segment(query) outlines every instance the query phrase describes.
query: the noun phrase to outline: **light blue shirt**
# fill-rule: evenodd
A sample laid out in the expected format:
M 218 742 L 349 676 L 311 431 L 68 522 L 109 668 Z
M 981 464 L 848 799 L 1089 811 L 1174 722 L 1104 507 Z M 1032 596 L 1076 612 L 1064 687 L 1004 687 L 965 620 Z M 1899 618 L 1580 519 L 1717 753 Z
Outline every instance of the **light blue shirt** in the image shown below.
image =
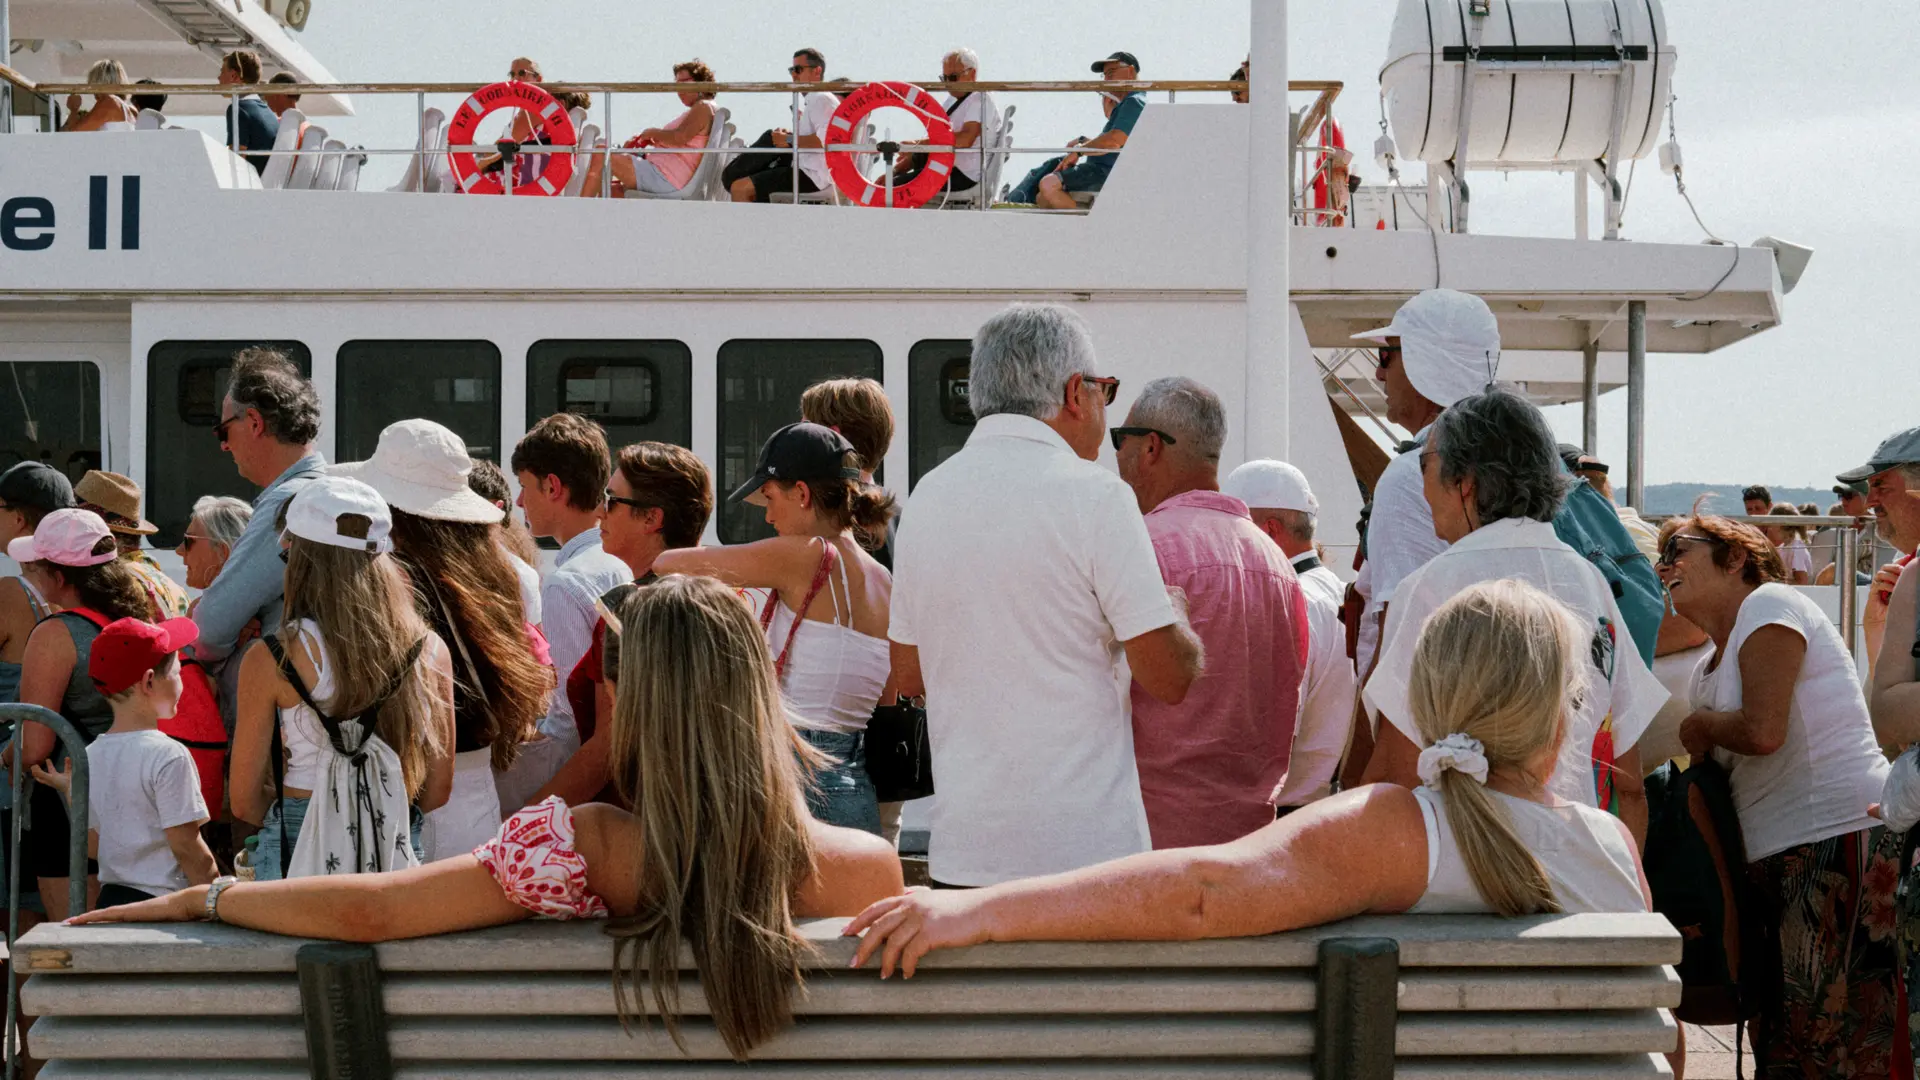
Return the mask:
M 238 637 L 247 624 L 257 618 L 263 635 L 278 631 L 284 608 L 284 572 L 276 523 L 281 507 L 308 483 L 319 477 L 327 461 L 317 450 L 301 458 L 267 486 L 253 502 L 253 515 L 214 582 L 205 590 L 193 615 L 199 631 L 195 657 L 203 661 L 220 661 L 233 653 Z
M 541 625 L 548 642 L 560 683 L 552 696 L 548 719 L 552 722 L 565 721 L 560 727 L 578 729 L 565 689 L 567 678 L 591 647 L 593 630 L 600 617 L 594 605 L 609 589 L 632 580 L 631 569 L 621 560 L 603 551 L 600 528 L 595 527 L 573 537 L 562 547 L 541 587 Z

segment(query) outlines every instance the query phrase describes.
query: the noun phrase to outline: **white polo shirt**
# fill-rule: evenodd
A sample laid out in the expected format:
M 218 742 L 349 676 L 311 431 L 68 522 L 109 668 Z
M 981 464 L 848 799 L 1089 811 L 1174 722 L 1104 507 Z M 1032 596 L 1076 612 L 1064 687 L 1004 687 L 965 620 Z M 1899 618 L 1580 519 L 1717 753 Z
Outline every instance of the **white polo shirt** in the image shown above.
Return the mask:
M 990 148 L 1000 125 L 1000 116 L 989 95 L 984 92 L 975 92 L 968 95 L 956 105 L 950 93 L 942 104 L 949 116 L 950 126 L 956 134 L 968 123 L 978 123 L 982 126 L 979 138 L 973 146 L 955 151 L 955 169 L 970 179 L 979 180 L 985 152 Z
M 1408 707 L 1408 686 L 1415 645 L 1429 615 L 1470 585 L 1488 580 L 1517 579 L 1532 584 L 1565 603 L 1594 631 L 1592 688 L 1573 717 L 1548 789 L 1565 800 L 1598 807 L 1594 766 L 1596 744 L 1610 737 L 1611 751 L 1607 760 L 1635 746 L 1669 695 L 1644 664 L 1603 574 L 1580 554 L 1559 540 L 1551 523 L 1511 518 L 1488 523 L 1460 540 L 1400 582 L 1391 599 L 1379 663 L 1362 692 L 1368 708 L 1378 712 L 1418 746 L 1426 746 Z
M 1036 418 L 994 414 L 980 420 L 962 450 L 929 473 L 914 487 L 895 552 L 890 639 L 919 649 L 938 793 L 932 810 L 929 873 L 943 883 L 976 886 L 1077 868 L 1152 848 L 1134 759 L 1129 702 L 1130 676 L 1121 642 L 1176 622 L 1135 495 L 1113 472 L 1078 457 L 1058 434 Z
M 802 100 L 795 137 L 795 146 L 799 136 L 817 135 L 823 137 L 823 143 L 832 142 L 822 135 L 840 104 L 840 98 L 833 93 L 821 91 L 806 94 Z M 798 166 L 821 191 L 833 187 L 824 149 L 800 149 L 797 154 Z
M 1346 750 L 1352 728 L 1356 683 L 1354 664 L 1345 653 L 1345 629 L 1340 619 L 1346 588 L 1335 573 L 1321 564 L 1302 570 L 1303 564 L 1317 563 L 1317 556 L 1309 550 L 1292 559 L 1307 601 L 1309 633 L 1309 652 L 1286 777 L 1270 798 L 1276 806 L 1298 806 L 1330 794 L 1332 776 Z
M 1377 482 L 1367 529 L 1367 563 L 1357 586 L 1366 600 L 1357 642 L 1356 657 L 1358 671 L 1364 675 L 1379 647 L 1378 617 L 1382 608 L 1394 600 L 1394 592 L 1403 580 L 1449 546 L 1435 534 L 1432 511 L 1425 497 L 1418 450 L 1409 450 L 1391 460 Z M 1414 442 L 1424 444 L 1431 431 L 1431 424 L 1415 435 Z

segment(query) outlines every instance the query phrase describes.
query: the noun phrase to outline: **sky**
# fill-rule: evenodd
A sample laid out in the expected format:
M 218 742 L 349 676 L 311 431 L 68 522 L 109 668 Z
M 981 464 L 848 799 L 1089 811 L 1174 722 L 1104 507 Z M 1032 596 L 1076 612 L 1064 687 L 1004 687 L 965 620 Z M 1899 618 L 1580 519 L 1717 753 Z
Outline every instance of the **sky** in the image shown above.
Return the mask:
M 1707 356 L 1653 356 L 1648 369 L 1647 481 L 1826 486 L 1833 473 L 1863 463 L 1883 436 L 1920 423 L 1920 370 L 1912 335 L 1895 320 L 1920 302 L 1920 224 L 1903 181 L 1920 155 L 1920 97 L 1912 93 L 1910 46 L 1920 39 L 1920 5 L 1908 0 L 1856 0 L 1840 10 L 1785 0 L 1670 0 L 1664 14 L 1677 51 L 1675 116 L 1689 191 L 1707 227 L 1739 244 L 1772 234 L 1813 248 L 1812 262 L 1784 306 L 1784 325 Z M 668 80 L 673 62 L 703 57 L 723 80 L 782 80 L 793 48 L 811 45 L 827 55 L 830 77 L 933 79 L 943 53 L 963 45 L 979 52 L 983 79 L 1085 79 L 1090 61 L 1121 48 L 1137 54 L 1145 78 L 1226 78 L 1249 50 L 1247 0 L 1138 4 L 974 0 L 909 9 L 879 9 L 834 0 L 776 6 L 760 0 L 705 0 L 690 14 L 624 0 L 471 0 L 455 5 L 365 0 L 315 0 L 303 43 L 341 81 L 495 81 L 518 53 L 537 58 L 550 80 Z M 1345 81 L 1336 110 L 1352 144 L 1368 146 L 1378 129 L 1377 73 L 1386 56 L 1395 0 L 1294 0 L 1288 11 L 1290 77 Z M 1571 180 L 1552 174 L 1487 174 L 1475 183 L 1475 232 L 1572 236 Z M 1689 243 L 1703 238 L 1668 177 L 1649 159 L 1638 169 L 1624 224 L 1627 239 Z M 1053 145 L 1098 127 L 1096 108 L 1078 95 L 1015 95 L 1019 145 Z M 350 143 L 392 148 L 413 143 L 412 98 L 360 96 L 357 117 L 325 120 L 330 132 Z M 617 97 L 614 124 L 621 138 L 678 113 L 671 98 Z M 785 98 L 737 94 L 728 103 L 743 137 L 784 122 Z M 1624 470 L 1625 391 L 1602 398 L 1599 454 Z M 1578 405 L 1549 410 L 1562 438 L 1579 441 Z M 397 180 L 398 158 L 370 167 L 363 188 Z M 1368 182 L 1384 181 L 1362 151 L 1355 166 Z

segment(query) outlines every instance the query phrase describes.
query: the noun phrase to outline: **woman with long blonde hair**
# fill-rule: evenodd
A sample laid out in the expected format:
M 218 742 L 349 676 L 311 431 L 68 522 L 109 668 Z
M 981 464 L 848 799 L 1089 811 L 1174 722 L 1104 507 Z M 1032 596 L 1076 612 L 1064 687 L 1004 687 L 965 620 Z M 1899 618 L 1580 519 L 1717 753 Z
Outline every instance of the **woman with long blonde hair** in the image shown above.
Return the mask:
M 730 588 L 710 579 L 671 575 L 635 591 L 614 614 L 621 621 L 611 772 L 632 813 L 595 802 L 570 809 L 557 796 L 510 816 L 495 839 L 473 853 L 406 870 L 344 878 L 204 885 L 149 902 L 102 910 L 83 921 L 181 921 L 201 918 L 211 908 L 222 921 L 290 935 L 379 942 L 515 922 L 539 914 L 564 918 L 608 916 L 622 1017 L 644 1016 L 641 997 L 648 996 L 677 1040 L 680 1007 L 676 957 L 683 939 L 691 942 L 705 1000 L 728 1049 L 739 1059 L 789 1023 L 806 947 L 794 919 L 849 915 L 903 888 L 897 855 L 887 843 L 862 832 L 819 823 L 808 815 L 803 801 L 799 742 L 783 716 L 770 653 L 753 615 Z M 541 867 L 533 880 L 508 868 Z
M 1510 916 L 1549 912 L 1644 911 L 1649 905 L 1634 846 L 1624 824 L 1600 810 L 1560 800 L 1546 790 L 1573 698 L 1584 690 L 1586 636 L 1568 607 L 1529 584 L 1506 579 L 1472 585 L 1431 615 L 1414 655 L 1411 707 L 1427 746 L 1420 754 L 1421 789 L 1377 783 L 1320 800 L 1242 839 L 1220 845 L 1145 853 L 1074 871 L 969 890 L 929 891 L 882 899 L 853 920 L 846 933 L 866 932 L 855 963 L 879 955 L 883 978 L 899 967 L 910 977 L 927 951 L 994 940 L 1173 940 L 1269 934 L 1368 913 L 1489 912 Z

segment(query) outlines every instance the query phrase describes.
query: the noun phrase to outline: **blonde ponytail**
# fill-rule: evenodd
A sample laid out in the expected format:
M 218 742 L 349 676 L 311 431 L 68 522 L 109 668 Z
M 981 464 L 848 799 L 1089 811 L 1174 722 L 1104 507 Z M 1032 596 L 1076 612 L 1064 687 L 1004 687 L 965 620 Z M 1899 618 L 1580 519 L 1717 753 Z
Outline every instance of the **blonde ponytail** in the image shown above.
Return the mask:
M 1472 585 L 1440 608 L 1427 620 L 1415 649 L 1409 683 L 1409 707 L 1424 739 L 1429 745 L 1455 734 L 1477 741 L 1490 769 L 1524 769 L 1545 751 L 1557 753 L 1565 715 L 1585 686 L 1585 666 L 1579 659 L 1584 640 L 1580 621 L 1561 602 L 1518 579 Z M 1504 916 L 1560 912 L 1561 908 L 1541 863 L 1516 835 L 1510 817 L 1478 779 L 1450 767 L 1439 771 L 1433 781 L 1441 794 L 1469 876 L 1488 905 Z

